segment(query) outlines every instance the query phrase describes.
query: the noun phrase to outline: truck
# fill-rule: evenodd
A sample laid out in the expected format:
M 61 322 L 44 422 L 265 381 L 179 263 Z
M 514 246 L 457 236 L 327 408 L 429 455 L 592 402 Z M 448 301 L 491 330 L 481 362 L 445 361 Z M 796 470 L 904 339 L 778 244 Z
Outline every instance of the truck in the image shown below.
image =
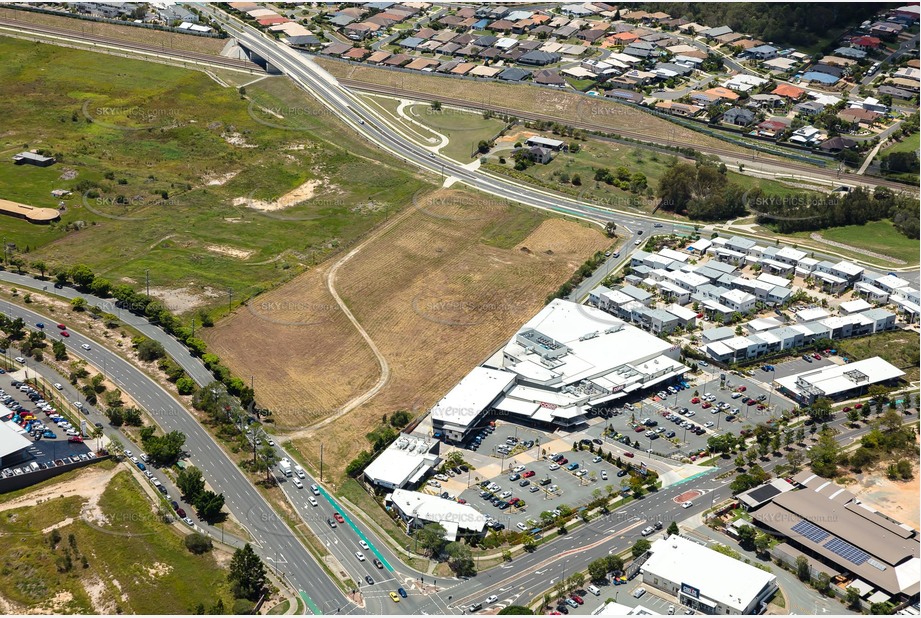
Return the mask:
M 295 464 L 293 467 L 294 472 L 297 476 L 298 478 L 303 479 L 306 477 L 305 473 L 303 469 L 300 465 Z
M 290 461 L 286 458 L 280 461 L 278 465 L 279 469 L 285 477 L 292 477 L 292 469 Z

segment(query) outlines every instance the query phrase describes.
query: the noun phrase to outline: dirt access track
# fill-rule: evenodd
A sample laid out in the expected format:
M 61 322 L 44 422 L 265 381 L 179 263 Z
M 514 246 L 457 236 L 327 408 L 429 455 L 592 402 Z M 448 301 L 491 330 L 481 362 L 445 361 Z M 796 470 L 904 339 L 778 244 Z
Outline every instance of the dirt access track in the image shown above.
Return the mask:
M 274 411 L 279 435 L 287 431 L 308 460 L 318 459 L 320 441 L 325 444 L 326 464 L 340 471 L 367 444 L 364 435 L 380 422 L 382 415 L 403 409 L 421 414 L 543 306 L 546 299 L 587 257 L 611 244 L 600 230 L 462 191 L 442 190 L 417 198 L 407 210 L 371 236 L 341 265 L 338 259 L 256 299 L 208 331 L 208 345 L 240 376 L 254 375 L 257 400 Z M 379 384 L 382 366 L 367 343 L 337 304 L 325 283 L 334 266 L 336 291 L 385 360 L 390 376 L 368 401 L 316 432 L 315 425 L 340 412 L 346 404 Z

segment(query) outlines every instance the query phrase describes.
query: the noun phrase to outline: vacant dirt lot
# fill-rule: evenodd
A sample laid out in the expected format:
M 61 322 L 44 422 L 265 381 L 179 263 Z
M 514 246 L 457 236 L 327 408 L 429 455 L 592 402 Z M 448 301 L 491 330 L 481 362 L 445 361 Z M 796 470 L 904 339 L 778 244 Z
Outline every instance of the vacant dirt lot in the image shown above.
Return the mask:
M 294 429 L 311 425 L 334 413 L 336 408 L 371 386 L 378 377 L 378 365 L 370 350 L 338 307 L 326 287 L 325 276 L 329 263 L 320 268 L 304 273 L 285 285 L 251 301 L 229 318 L 218 323 L 206 332 L 207 345 L 232 368 L 235 374 L 244 377 L 253 376 L 258 402 L 273 410 L 279 428 Z
M 367 443 L 362 436 L 379 423 L 382 416 L 404 408 L 419 414 L 432 405 L 467 372 L 500 346 L 516 329 L 543 305 L 547 295 L 568 277 L 591 254 L 609 244 L 600 232 L 575 223 L 552 218 L 536 224 L 537 228 L 520 229 L 521 242 L 506 249 L 482 243 L 508 220 L 517 216 L 512 206 L 484 201 L 458 191 L 442 191 L 418 204 L 419 209 L 368 246 L 338 271 L 338 291 L 379 348 L 391 368 L 391 379 L 379 394 L 320 433 L 296 440 L 299 451 L 311 460 L 319 454 L 319 442 L 325 443 L 325 463 L 339 472 Z M 310 379 L 322 384 L 338 377 L 312 372 Z M 366 366 L 354 370 L 369 381 Z M 358 374 L 349 381 L 360 382 Z
M 575 119 L 606 128 L 613 132 L 640 130 L 649 137 L 674 144 L 709 146 L 739 152 L 748 152 L 743 148 L 690 130 L 654 116 L 614 102 L 532 86 L 473 81 L 426 75 L 417 75 L 360 65 L 351 65 L 324 58 L 316 58 L 318 63 L 337 78 L 399 88 L 409 96 L 413 93 L 468 101 L 473 104 L 489 104 L 529 113 L 547 114 L 566 122 Z

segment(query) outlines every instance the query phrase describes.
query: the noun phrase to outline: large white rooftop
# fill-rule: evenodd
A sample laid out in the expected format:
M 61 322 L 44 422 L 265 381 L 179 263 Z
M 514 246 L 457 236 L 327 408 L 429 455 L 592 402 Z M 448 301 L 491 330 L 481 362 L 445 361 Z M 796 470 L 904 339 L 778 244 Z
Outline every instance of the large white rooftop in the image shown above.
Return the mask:
M 904 372 L 878 356 L 863 360 L 843 365 L 833 365 L 777 379 L 776 382 L 796 394 L 802 394 L 814 388 L 818 396 L 830 397 L 861 386 L 866 386 L 904 376 Z
M 365 469 L 364 474 L 373 481 L 387 486 L 400 487 L 413 480 L 415 476 L 425 472 L 437 463 L 437 455 L 432 452 L 434 443 L 422 438 L 417 438 L 405 435 L 401 435 L 392 443 Z
M 441 524 L 446 530 L 445 538 L 450 541 L 455 541 L 459 530 L 481 532 L 485 526 L 486 520 L 484 515 L 471 506 L 424 493 L 397 489 L 393 493 L 391 499 L 404 515 L 415 517 L 425 522 L 436 522 Z
M 473 369 L 432 408 L 432 418 L 449 424 L 465 427 L 473 420 L 503 392 L 514 382 L 515 376 L 511 372 L 478 366 Z
M 0 459 L 29 447 L 33 442 L 25 437 L 23 430 L 11 420 L 6 422 L 0 422 Z
M 654 575 L 667 581 L 685 584 L 699 590 L 701 596 L 741 613 L 764 591 L 765 587 L 775 582 L 777 576 L 717 552 L 705 546 L 672 534 L 666 538 L 655 541 L 650 550 L 652 555 L 641 568 L 645 578 Z

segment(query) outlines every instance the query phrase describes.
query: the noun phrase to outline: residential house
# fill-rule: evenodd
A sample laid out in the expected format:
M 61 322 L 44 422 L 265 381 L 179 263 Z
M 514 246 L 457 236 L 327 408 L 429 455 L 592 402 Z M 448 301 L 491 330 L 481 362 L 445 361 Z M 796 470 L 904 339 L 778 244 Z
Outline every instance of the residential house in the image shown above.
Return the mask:
M 536 71 L 533 75 L 533 81 L 538 84 L 559 87 L 565 86 L 566 82 L 560 75 L 558 71 L 546 69 Z
M 521 64 L 536 66 L 543 66 L 554 63 L 559 62 L 561 58 L 561 55 L 557 53 L 552 53 L 536 50 L 532 50 L 519 57 L 517 61 Z M 559 79 L 559 85 L 563 85 L 563 80 Z M 542 71 L 539 73 L 546 73 L 546 71 Z
M 755 113 L 749 109 L 733 107 L 726 111 L 723 115 L 722 122 L 744 127 L 753 123 L 756 117 Z
M 805 93 L 805 90 L 786 84 L 779 84 L 771 93 L 795 101 L 801 99 Z

